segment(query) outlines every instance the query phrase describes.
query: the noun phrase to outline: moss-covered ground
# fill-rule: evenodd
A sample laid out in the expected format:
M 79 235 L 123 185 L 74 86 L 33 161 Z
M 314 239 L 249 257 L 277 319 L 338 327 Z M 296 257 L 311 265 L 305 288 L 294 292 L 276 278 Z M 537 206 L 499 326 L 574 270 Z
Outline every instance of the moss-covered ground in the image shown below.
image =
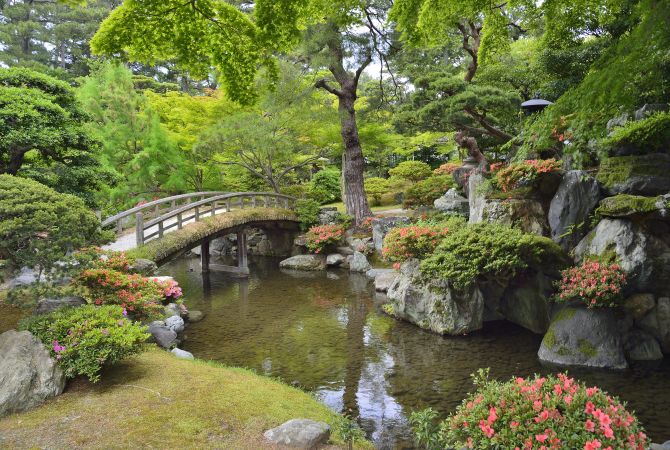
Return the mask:
M 186 449 L 255 449 L 272 448 L 263 439 L 263 432 L 293 418 L 308 418 L 327 422 L 333 426 L 338 422 L 338 415 L 306 393 L 243 369 L 225 367 L 214 363 L 178 359 L 167 352 L 154 348 L 106 369 L 100 382 L 95 385 L 80 379 L 71 381 L 63 394 L 33 410 L 0 419 L 0 448 L 17 449 L 47 448 L 52 449 L 129 448 Z M 328 448 L 345 448 L 333 435 L 333 444 Z M 368 447 L 368 443 L 361 442 L 356 448 Z

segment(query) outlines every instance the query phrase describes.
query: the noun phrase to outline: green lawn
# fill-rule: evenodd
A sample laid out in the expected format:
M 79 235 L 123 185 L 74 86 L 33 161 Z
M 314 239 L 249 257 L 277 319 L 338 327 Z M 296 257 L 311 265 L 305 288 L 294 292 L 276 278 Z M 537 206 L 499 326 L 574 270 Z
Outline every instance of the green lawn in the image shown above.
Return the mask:
M 271 448 L 264 441 L 262 432 L 292 418 L 309 418 L 335 424 L 338 415 L 306 393 L 269 378 L 257 375 L 247 370 L 227 367 L 207 362 L 182 360 L 165 351 L 153 348 L 139 355 L 107 369 L 96 385 L 83 380 L 72 381 L 64 394 L 33 410 L 0 419 L 0 447 L 16 449 L 43 448 L 59 449 L 114 448 L 176 448 L 185 449 L 208 448 L 243 449 Z M 328 448 L 345 448 L 335 435 L 335 443 Z M 357 447 L 371 448 L 366 441 Z
M 374 212 L 382 212 L 390 210 L 398 209 L 402 209 L 402 204 L 391 204 L 393 205 L 372 206 L 371 209 Z M 322 205 L 325 207 L 337 207 L 340 212 L 345 213 L 345 206 L 343 202 L 330 203 L 332 204 Z

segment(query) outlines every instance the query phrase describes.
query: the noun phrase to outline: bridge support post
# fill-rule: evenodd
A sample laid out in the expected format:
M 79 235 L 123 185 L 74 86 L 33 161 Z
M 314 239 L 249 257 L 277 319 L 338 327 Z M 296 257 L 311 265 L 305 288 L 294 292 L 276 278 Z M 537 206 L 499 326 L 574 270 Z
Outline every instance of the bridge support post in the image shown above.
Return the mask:
M 248 273 L 248 264 L 247 243 L 246 234 L 244 230 L 237 231 L 237 250 L 238 268 L 240 269 L 240 273 Z
M 144 229 L 143 213 L 141 212 L 137 212 L 136 215 L 136 246 L 140 246 L 144 244 L 144 238 L 143 227 Z
M 201 269 L 202 273 L 209 273 L 210 267 L 210 244 L 209 240 L 208 240 L 201 244 Z

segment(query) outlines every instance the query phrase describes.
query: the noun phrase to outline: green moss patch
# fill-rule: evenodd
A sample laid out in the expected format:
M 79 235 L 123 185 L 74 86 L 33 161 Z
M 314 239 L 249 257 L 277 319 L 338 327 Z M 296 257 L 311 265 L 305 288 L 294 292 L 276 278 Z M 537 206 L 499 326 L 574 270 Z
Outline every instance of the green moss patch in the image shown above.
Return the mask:
M 214 363 L 178 359 L 166 351 L 153 349 L 109 368 L 103 373 L 102 380 L 95 385 L 81 380 L 72 381 L 64 394 L 36 409 L 0 419 L 0 432 L 3 448 L 23 449 L 32 448 L 232 448 L 236 449 L 269 448 L 262 435 L 263 431 L 294 418 L 302 417 L 326 422 L 333 426 L 339 421 L 338 415 L 306 393 L 272 379 L 257 375 L 247 370 L 227 367 Z M 333 438 L 337 444 L 341 444 L 336 432 Z M 367 442 L 360 442 L 358 448 L 368 446 Z
M 656 157 L 649 157 L 649 154 L 644 156 L 624 156 L 608 158 L 602 161 L 596 178 L 601 184 L 607 188 L 612 188 L 618 184 L 624 183 L 628 179 L 635 176 L 668 176 L 667 170 L 668 164 L 667 158 L 661 161 Z
M 604 149 L 611 151 L 616 149 L 635 148 L 637 151 L 645 153 L 666 152 L 670 151 L 670 113 L 666 112 L 662 112 L 654 114 L 647 118 L 639 121 L 630 121 L 623 126 L 618 128 L 602 142 Z
M 600 217 L 624 217 L 651 213 L 657 210 L 656 204 L 660 197 L 649 197 L 624 194 L 621 194 L 603 199 L 596 211 L 596 215 Z
M 581 339 L 579 340 L 578 341 L 579 349 L 582 354 L 591 358 L 593 358 L 597 356 L 597 349 L 595 348 L 591 342 L 585 339 Z

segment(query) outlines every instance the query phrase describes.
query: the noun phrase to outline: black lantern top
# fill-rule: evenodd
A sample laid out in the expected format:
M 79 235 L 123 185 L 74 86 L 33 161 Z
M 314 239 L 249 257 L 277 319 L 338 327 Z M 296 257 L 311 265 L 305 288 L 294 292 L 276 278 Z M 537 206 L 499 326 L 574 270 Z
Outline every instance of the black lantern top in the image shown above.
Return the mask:
M 521 107 L 527 114 L 531 114 L 542 110 L 549 105 L 553 104 L 553 102 L 539 98 L 539 94 L 532 99 L 521 103 Z

